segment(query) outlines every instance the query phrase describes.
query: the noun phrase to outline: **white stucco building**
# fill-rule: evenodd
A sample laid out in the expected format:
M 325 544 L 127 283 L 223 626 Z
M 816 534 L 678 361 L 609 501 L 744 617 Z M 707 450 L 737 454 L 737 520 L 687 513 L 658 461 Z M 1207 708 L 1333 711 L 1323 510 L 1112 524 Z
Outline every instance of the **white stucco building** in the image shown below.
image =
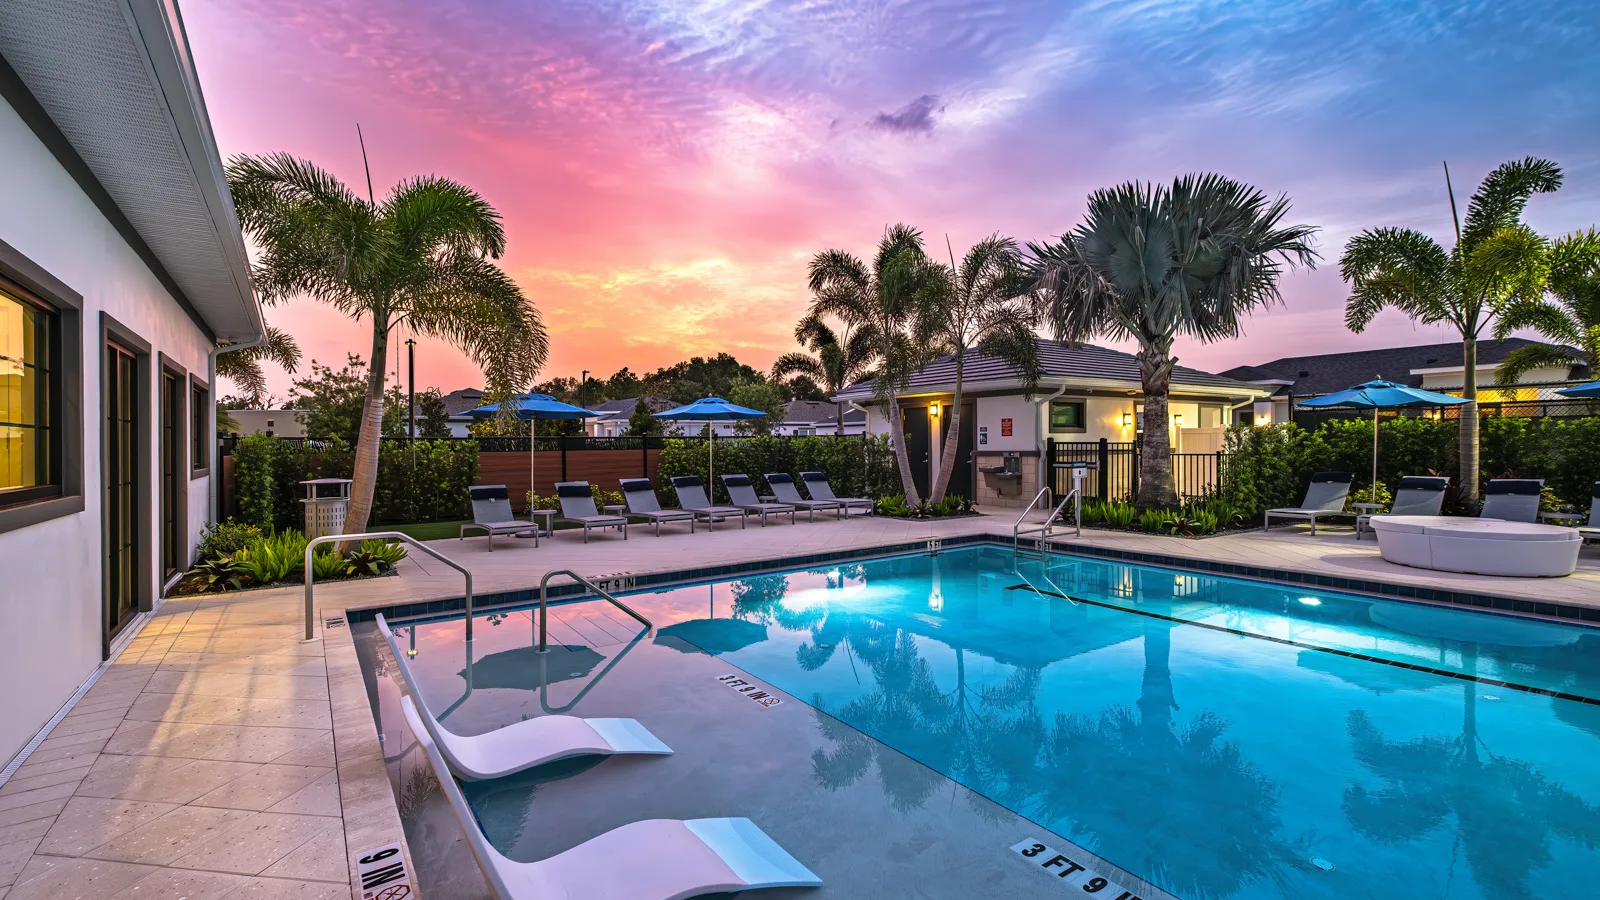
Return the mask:
M 1106 348 L 1040 339 L 1037 343 L 1042 376 L 1031 397 L 1024 394 L 1018 369 L 969 349 L 965 359 L 957 461 L 949 492 L 976 499 L 981 506 L 1026 506 L 1043 483 L 1047 442 L 1087 445 L 1102 441 L 1130 446 L 1142 433 L 1143 395 L 1138 363 L 1134 355 Z M 1178 365 L 1173 372 L 1169 400 L 1170 433 L 1176 453 L 1211 453 L 1221 448 L 1223 434 L 1235 411 L 1270 395 L 1269 389 Z M 939 468 L 943 437 L 948 431 L 954 386 L 954 355 L 939 358 L 914 374 L 899 396 L 914 479 L 924 496 Z M 868 406 L 874 397 L 870 381 L 841 391 L 834 399 Z M 1016 474 L 995 475 L 982 471 L 1009 465 Z M 877 408 L 870 408 L 873 426 L 885 417 Z
M 241 235 L 179 17 L 174 5 L 160 0 L 8 0 L 0 5 L 0 243 L 0 572 L 0 629 L 12 638 L 0 659 L 0 765 L 26 745 L 157 603 L 170 581 L 187 567 L 200 530 L 210 516 L 214 353 L 220 345 L 257 340 L 262 330 Z

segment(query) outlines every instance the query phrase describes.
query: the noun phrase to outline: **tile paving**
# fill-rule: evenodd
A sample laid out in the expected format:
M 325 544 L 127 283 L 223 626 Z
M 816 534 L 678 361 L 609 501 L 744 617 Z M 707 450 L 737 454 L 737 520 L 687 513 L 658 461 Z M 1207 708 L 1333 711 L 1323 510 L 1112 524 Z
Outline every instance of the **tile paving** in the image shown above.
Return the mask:
M 144 897 L 228 898 L 234 900 L 353 897 L 349 848 L 365 849 L 404 839 L 361 673 L 347 630 L 329 630 L 320 642 L 300 644 L 304 596 L 296 589 L 273 589 L 229 596 L 170 600 L 145 623 L 92 687 L 0 790 L 0 900 L 65 897 L 98 900 Z M 502 539 L 491 554 L 483 538 L 436 542 L 439 549 L 471 568 L 478 594 L 533 587 L 548 569 L 571 568 L 590 575 L 659 571 L 840 551 L 972 533 L 1009 535 L 1012 516 L 921 522 L 866 517 L 689 534 L 670 529 L 658 538 L 638 529 L 627 542 L 601 532 L 587 544 L 564 532 L 535 548 L 529 543 Z M 1330 530 L 1311 538 L 1298 528 L 1194 540 L 1132 533 L 1087 531 L 1076 541 L 1102 548 L 1600 608 L 1600 548 L 1586 548 L 1578 573 L 1565 579 L 1505 579 L 1423 572 L 1383 563 L 1373 542 Z M 461 596 L 459 573 L 429 559 L 403 562 L 397 577 L 329 585 L 318 590 L 317 621 L 346 609 Z M 579 637 L 605 624 L 566 618 L 557 626 Z

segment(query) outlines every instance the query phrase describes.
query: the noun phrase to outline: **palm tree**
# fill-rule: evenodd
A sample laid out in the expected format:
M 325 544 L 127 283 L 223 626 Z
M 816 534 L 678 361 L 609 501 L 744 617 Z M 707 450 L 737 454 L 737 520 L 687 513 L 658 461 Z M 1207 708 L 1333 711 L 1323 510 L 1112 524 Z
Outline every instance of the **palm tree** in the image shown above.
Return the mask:
M 899 223 L 886 230 L 871 266 L 847 251 L 832 249 L 819 252 L 809 264 L 809 287 L 814 297 L 809 311 L 818 317 L 830 315 L 871 336 L 872 357 L 876 364 L 873 374 L 874 403 L 888 411 L 897 463 L 906 500 L 913 505 L 920 502 L 911 470 L 897 394 L 926 357 L 908 332 L 922 295 L 938 283 L 937 267 L 925 256 L 920 230 Z
M 1463 497 L 1475 504 L 1478 496 L 1479 460 L 1476 365 L 1478 337 L 1513 298 L 1536 292 L 1541 240 L 1519 220 L 1531 195 L 1556 191 L 1562 183 L 1561 169 L 1551 161 L 1529 157 L 1503 163 L 1487 176 L 1469 201 L 1465 226 L 1461 224 L 1446 175 L 1456 233 L 1456 246 L 1449 252 L 1430 237 L 1412 228 L 1390 227 L 1364 230 L 1348 242 L 1340 261 L 1342 278 L 1352 285 L 1346 308 L 1347 328 L 1360 334 L 1379 312 L 1390 305 L 1424 324 L 1446 323 L 1457 330 L 1463 341 L 1464 381 L 1462 395 L 1467 401 L 1460 409 L 1460 475 Z
M 243 227 L 262 249 L 253 271 L 256 286 L 268 302 L 306 295 L 331 304 L 347 315 L 370 320 L 372 333 L 367 389 L 353 467 L 352 497 L 346 520 L 346 533 L 364 531 L 372 509 L 383 409 L 389 330 L 402 323 L 416 334 L 440 338 L 458 346 L 483 367 L 491 394 L 508 395 L 530 383 L 545 360 L 548 342 L 538 312 L 494 261 L 506 248 L 500 215 L 475 190 L 436 175 L 408 179 L 393 187 L 383 203 L 361 200 L 330 174 L 311 163 L 282 153 L 259 157 L 237 156 L 228 165 L 230 184 Z
M 869 328 L 853 326 L 843 320 L 838 331 L 829 326 L 822 316 L 810 311 L 798 324 L 795 331 L 796 340 L 811 353 L 794 352 L 786 353 L 774 362 L 770 375 L 776 383 L 804 375 L 820 386 L 830 395 L 836 394 L 857 381 L 866 373 L 874 355 L 874 338 Z M 844 404 L 836 403 L 837 434 L 844 435 Z
M 1025 287 L 1021 254 L 1015 241 L 995 234 L 972 246 L 957 266 L 952 251 L 950 268 L 939 267 L 943 275 L 938 290 L 927 291 L 917 313 L 915 333 L 930 353 L 952 354 L 955 368 L 953 401 L 930 500 L 939 503 L 944 497 L 957 460 L 966 352 L 975 347 L 980 354 L 1006 362 L 1020 370 L 1025 392 L 1030 396 L 1041 375 L 1033 326 L 1035 319 L 1031 306 L 1021 296 Z
M 1529 344 L 1514 349 L 1496 370 L 1498 384 L 1514 384 L 1530 369 L 1568 366 L 1574 363 L 1585 363 L 1592 372 L 1600 371 L 1600 231 L 1592 229 L 1561 237 L 1543 252 L 1544 292 L 1531 296 L 1512 298 L 1496 322 L 1495 337 L 1501 340 L 1520 329 L 1533 329 L 1554 344 Z M 1574 355 L 1567 347 L 1576 347 L 1581 353 Z
M 293 337 L 277 328 L 268 325 L 261 343 L 256 346 L 218 355 L 216 359 L 216 375 L 232 380 L 244 399 L 253 406 L 261 406 L 267 402 L 266 378 L 261 364 L 265 361 L 273 362 L 291 374 L 295 372 L 301 357 L 300 349 Z
M 1132 182 L 1091 194 L 1084 223 L 1051 244 L 1029 246 L 1034 293 L 1057 340 L 1077 342 L 1100 336 L 1136 340 L 1145 403 L 1138 503 L 1142 510 L 1177 506 L 1170 457 L 1168 399 L 1177 337 L 1192 337 L 1206 343 L 1238 337 L 1243 315 L 1281 300 L 1278 283 L 1284 264 L 1312 266 L 1317 257 L 1311 244 L 1314 226 L 1281 224 L 1290 207 L 1286 195 L 1270 200 L 1256 188 L 1213 174 L 1181 176 L 1170 187 Z

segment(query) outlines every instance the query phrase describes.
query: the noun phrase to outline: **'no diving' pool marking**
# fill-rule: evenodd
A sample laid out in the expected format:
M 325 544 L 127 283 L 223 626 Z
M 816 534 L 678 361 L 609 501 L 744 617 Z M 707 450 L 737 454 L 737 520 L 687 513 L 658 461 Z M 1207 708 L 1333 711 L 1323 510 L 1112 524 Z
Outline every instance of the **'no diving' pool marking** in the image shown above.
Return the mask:
M 717 680 L 743 694 L 764 708 L 769 708 L 781 704 L 781 699 L 767 691 L 735 674 L 721 675 Z
M 1056 875 L 1063 885 L 1078 888 L 1081 892 L 1091 895 L 1101 895 L 1112 900 L 1142 900 L 1139 896 L 1042 843 L 1030 838 L 1013 845 L 1010 849 L 1045 872 Z
M 1024 590 L 1043 595 L 1180 624 L 1188 625 L 1234 635 L 1262 640 L 1362 661 L 1408 669 L 1460 680 L 1501 687 L 1537 695 L 1553 697 L 1593 705 L 1600 706 L 1600 699 L 1505 681 L 1472 675 L 1466 673 L 1398 661 L 1346 650 L 1305 643 L 1285 638 L 1249 632 L 1209 623 L 1179 618 L 1153 612 L 1047 591 L 1025 584 L 1008 586 L 1007 590 Z

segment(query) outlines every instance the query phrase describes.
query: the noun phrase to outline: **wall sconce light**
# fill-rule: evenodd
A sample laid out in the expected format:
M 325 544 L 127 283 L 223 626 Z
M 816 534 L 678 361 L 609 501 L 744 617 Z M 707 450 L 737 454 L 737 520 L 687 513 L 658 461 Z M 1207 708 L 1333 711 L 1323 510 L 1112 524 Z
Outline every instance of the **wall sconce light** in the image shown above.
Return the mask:
M 940 404 L 936 402 L 929 404 L 929 415 L 933 418 L 938 418 L 940 414 Z
M 1121 424 L 1124 428 L 1133 426 L 1133 414 L 1130 412 L 1124 412 L 1121 417 Z
M 1174 424 L 1179 427 L 1182 427 L 1183 419 L 1182 414 L 1174 414 Z

